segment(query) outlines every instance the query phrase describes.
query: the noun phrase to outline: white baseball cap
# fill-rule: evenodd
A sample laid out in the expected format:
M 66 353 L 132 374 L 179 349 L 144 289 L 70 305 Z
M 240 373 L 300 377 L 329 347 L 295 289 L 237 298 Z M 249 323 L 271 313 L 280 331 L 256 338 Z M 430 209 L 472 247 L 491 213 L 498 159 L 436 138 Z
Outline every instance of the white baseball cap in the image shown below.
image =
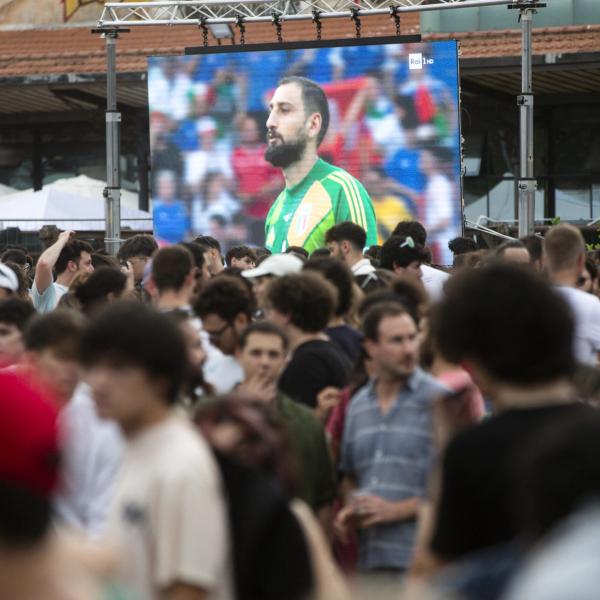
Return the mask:
M 0 287 L 11 291 L 12 292 L 17 292 L 19 288 L 19 282 L 17 276 L 13 270 L 8 266 L 0 262 Z
M 293 254 L 274 254 L 265 259 L 258 267 L 242 271 L 241 276 L 248 278 L 254 278 L 264 276 L 281 276 L 301 272 L 303 265 L 302 260 Z

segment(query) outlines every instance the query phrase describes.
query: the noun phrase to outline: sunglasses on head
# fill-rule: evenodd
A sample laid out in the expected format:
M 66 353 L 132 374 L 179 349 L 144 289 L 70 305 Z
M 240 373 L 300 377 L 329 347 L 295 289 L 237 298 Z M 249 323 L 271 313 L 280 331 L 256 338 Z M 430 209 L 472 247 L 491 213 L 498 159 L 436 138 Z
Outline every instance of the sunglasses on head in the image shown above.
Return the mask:
M 409 237 L 406 237 L 405 241 L 400 244 L 399 248 L 410 247 L 408 248 L 414 249 L 415 247 L 415 243 L 412 237 L 408 236 Z

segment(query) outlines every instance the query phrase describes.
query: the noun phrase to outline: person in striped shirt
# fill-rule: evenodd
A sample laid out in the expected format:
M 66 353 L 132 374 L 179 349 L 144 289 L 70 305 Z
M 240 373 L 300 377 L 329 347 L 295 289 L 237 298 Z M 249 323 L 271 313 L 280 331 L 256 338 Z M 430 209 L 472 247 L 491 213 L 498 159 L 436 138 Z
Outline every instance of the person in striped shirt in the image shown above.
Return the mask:
M 265 225 L 266 247 L 275 253 L 284 251 L 290 246 L 302 246 L 309 252 L 325 246 L 325 232 L 338 222 L 351 221 L 362 227 L 367 233 L 367 245 L 377 244 L 376 219 L 371 199 L 362 184 L 347 172 L 324 161 L 318 155 L 318 148 L 325 136 L 329 125 L 329 110 L 326 96 L 322 88 L 309 79 L 293 76 L 281 80 L 269 104 L 269 116 L 266 124 L 268 144 L 264 158 L 273 165 L 282 168 L 286 185 L 285 189 L 278 195 L 267 216 Z

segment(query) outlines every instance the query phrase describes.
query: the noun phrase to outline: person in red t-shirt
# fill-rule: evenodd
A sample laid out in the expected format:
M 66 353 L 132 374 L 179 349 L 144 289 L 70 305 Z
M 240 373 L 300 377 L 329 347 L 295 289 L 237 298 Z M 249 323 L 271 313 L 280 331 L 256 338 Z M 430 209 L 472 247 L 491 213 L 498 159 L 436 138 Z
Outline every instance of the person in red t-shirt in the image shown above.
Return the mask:
M 264 158 L 266 143 L 261 140 L 258 122 L 252 117 L 247 116 L 242 119 L 239 128 L 239 141 L 232 154 L 232 165 L 237 183 L 237 195 L 244 204 L 244 214 L 249 217 L 259 219 L 265 218 L 272 203 L 283 186 L 282 172 L 268 163 Z

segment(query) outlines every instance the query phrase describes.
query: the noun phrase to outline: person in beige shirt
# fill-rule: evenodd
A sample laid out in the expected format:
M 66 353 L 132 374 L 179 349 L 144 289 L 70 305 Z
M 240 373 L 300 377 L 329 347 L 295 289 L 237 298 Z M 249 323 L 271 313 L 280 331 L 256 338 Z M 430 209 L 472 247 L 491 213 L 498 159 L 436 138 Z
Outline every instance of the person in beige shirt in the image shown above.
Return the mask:
M 121 580 L 133 600 L 227 600 L 231 599 L 230 553 L 226 509 L 218 467 L 208 447 L 198 432 L 174 409 L 185 374 L 185 346 L 181 333 L 167 317 L 139 304 L 122 303 L 113 306 L 92 322 L 84 333 L 81 352 L 85 371 L 100 417 L 116 419 L 128 442 L 124 462 L 117 481 L 110 517 L 111 529 L 118 535 L 122 550 Z

